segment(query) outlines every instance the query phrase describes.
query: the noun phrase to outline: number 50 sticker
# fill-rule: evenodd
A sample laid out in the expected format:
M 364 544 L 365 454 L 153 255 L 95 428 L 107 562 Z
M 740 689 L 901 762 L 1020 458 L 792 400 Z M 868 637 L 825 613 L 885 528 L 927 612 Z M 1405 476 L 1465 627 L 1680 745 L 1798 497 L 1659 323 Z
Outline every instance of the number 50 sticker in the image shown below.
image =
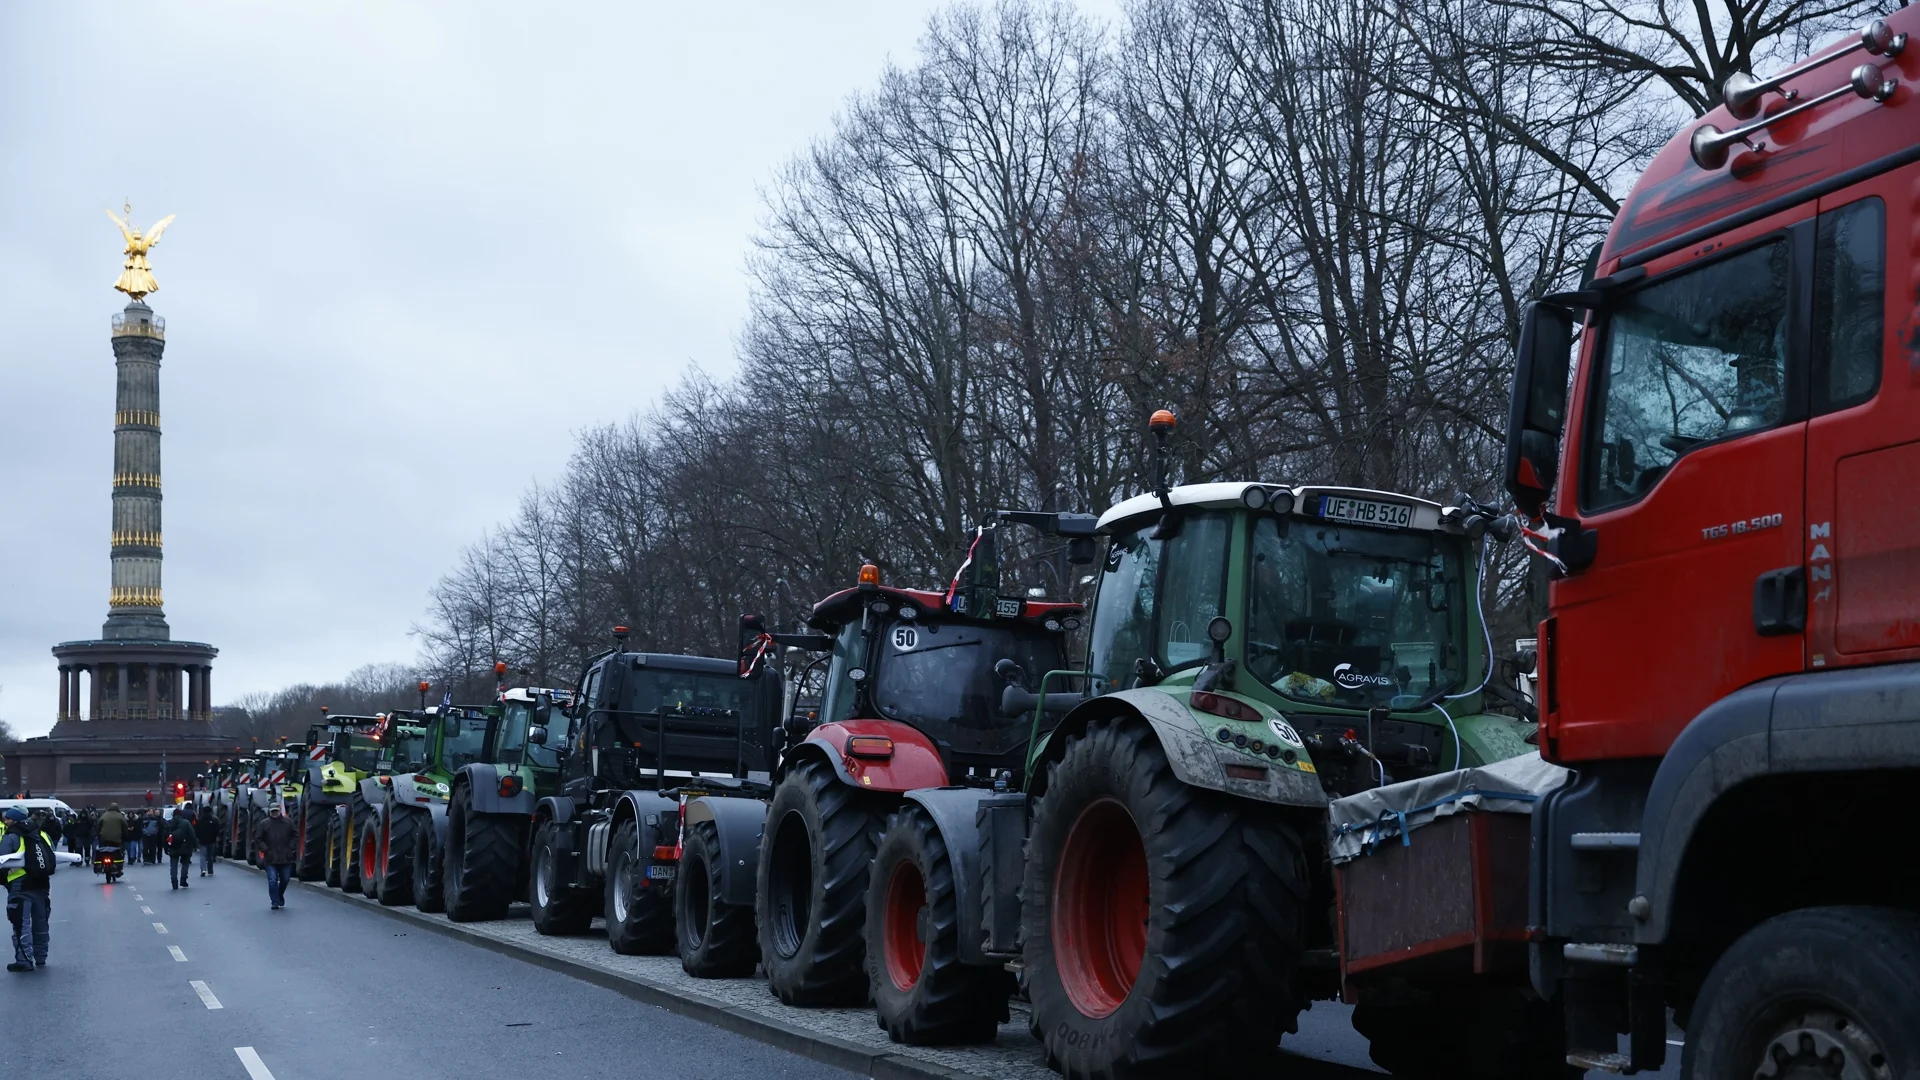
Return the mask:
M 901 626 L 895 628 L 892 634 L 892 643 L 896 650 L 904 652 L 913 650 L 917 645 L 917 630 L 912 627 Z

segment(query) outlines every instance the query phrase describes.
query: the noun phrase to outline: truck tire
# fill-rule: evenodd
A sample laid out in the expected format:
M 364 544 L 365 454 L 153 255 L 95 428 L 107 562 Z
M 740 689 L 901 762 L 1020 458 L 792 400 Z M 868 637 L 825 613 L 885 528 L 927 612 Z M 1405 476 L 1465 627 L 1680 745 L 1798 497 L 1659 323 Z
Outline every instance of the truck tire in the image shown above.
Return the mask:
M 413 904 L 421 913 L 437 914 L 445 911 L 443 887 L 443 855 L 436 847 L 433 823 L 430 818 L 415 830 L 412 883 Z
M 674 930 L 683 967 L 687 974 L 700 978 L 734 978 L 751 976 L 760 959 L 753 904 L 727 903 L 722 888 L 719 833 L 714 821 L 699 821 L 687 830 L 674 886 Z
M 1045 1044 L 1047 1064 L 1070 1079 L 1121 1078 L 1198 1071 L 1204 1075 L 1271 1069 L 1282 1033 L 1294 1031 L 1302 1004 L 1292 980 L 1301 955 L 1308 876 L 1302 841 L 1271 808 L 1184 785 L 1175 777 L 1162 747 L 1146 724 L 1106 719 L 1070 739 L 1035 806 L 1022 889 L 1023 980 L 1031 1003 L 1031 1032 Z
M 593 913 L 585 894 L 557 881 L 556 825 L 549 819 L 542 821 L 535 835 L 532 880 L 530 894 L 532 923 L 541 935 L 573 935 L 584 933 L 590 926 Z
M 344 835 L 344 807 L 334 807 L 328 815 L 327 830 L 326 862 L 324 882 L 328 888 L 343 888 L 346 843 Z
M 405 906 L 413 903 L 414 852 L 416 835 L 426 824 L 427 811 L 411 808 L 391 807 L 383 817 L 381 836 L 381 871 L 376 896 L 382 906 Z
M 518 866 L 522 857 L 519 830 L 514 823 L 498 815 L 474 813 L 470 786 L 462 784 L 456 790 L 450 803 L 443 866 L 442 886 L 447 915 L 455 923 L 504 919 L 513 900 Z
M 377 898 L 380 875 L 383 869 L 381 845 L 383 810 L 371 808 L 362 815 L 355 844 L 360 890 L 363 896 L 372 899 Z
M 1008 1014 L 1008 1000 L 1015 987 L 1011 975 L 1000 965 L 969 965 L 960 956 L 960 922 L 955 890 L 955 868 L 945 841 L 931 816 L 919 804 L 909 803 L 892 813 L 879 841 L 867 897 L 865 945 L 868 978 L 880 1025 L 895 1042 L 917 1045 L 991 1042 Z
M 1564 1019 L 1559 1002 L 1538 1000 L 1517 987 L 1476 988 L 1462 985 L 1435 994 L 1401 993 L 1388 1000 L 1371 999 L 1365 989 L 1351 1016 L 1354 1029 L 1369 1040 L 1371 1061 L 1402 1080 L 1578 1080 L 1584 1071 L 1566 1064 Z
M 295 876 L 299 881 L 308 882 L 319 880 L 327 873 L 326 861 L 327 847 L 325 822 L 315 819 L 327 809 L 303 799 L 301 806 L 301 812 L 298 839 L 298 853 L 295 871 Z
M 609 945 L 618 953 L 625 955 L 659 955 L 671 952 L 674 946 L 674 931 L 672 894 L 664 884 L 644 883 L 638 875 L 645 865 L 638 852 L 638 827 L 629 819 L 615 832 L 608 854 L 604 906 Z
M 1920 914 L 1887 908 L 1836 906 L 1798 910 L 1769 919 L 1741 937 L 1714 963 L 1695 1001 L 1683 1054 L 1683 1075 L 1695 1080 L 1758 1076 L 1920 1076 Z
M 827 763 L 810 757 L 793 767 L 776 787 L 767 816 L 768 830 L 757 872 L 756 913 L 762 957 L 772 989 L 784 1003 L 797 1006 L 863 1005 L 869 989 L 863 963 L 865 902 L 870 868 L 882 823 L 881 803 L 841 781 Z

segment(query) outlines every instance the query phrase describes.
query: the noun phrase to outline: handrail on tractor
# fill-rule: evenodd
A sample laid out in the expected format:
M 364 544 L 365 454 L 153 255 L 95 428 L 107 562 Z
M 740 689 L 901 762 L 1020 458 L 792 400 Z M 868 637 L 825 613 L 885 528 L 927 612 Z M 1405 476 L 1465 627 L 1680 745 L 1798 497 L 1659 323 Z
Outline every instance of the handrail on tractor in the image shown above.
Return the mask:
M 1034 760 L 1039 748 L 1040 727 L 1044 717 L 1048 681 L 1056 676 L 1098 678 L 1097 672 L 1063 669 L 1056 669 L 1047 672 L 1043 675 L 1036 698 L 1034 719 L 1029 733 L 1027 758 L 1025 770 L 1030 778 L 1032 773 Z

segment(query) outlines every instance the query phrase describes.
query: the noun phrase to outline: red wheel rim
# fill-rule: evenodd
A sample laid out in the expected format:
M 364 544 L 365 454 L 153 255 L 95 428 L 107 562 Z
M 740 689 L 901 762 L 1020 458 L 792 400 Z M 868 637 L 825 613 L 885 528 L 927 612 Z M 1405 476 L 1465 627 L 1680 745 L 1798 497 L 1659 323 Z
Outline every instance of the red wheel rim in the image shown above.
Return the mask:
M 916 865 L 911 860 L 904 860 L 896 865 L 889 879 L 884 914 L 883 938 L 886 966 L 894 986 L 903 991 L 910 990 L 916 985 L 924 966 L 926 946 L 919 933 L 920 915 L 926 904 L 924 881 Z
M 1064 988 L 1078 1011 L 1093 1019 L 1111 1015 L 1125 1001 L 1138 976 L 1145 954 L 1150 904 L 1147 862 L 1139 830 L 1125 807 L 1112 797 L 1101 797 L 1083 809 L 1069 831 L 1056 873 L 1052 923 L 1055 960 Z
M 365 842 L 367 838 L 362 837 L 360 861 L 363 881 L 372 881 L 377 879 L 378 871 L 375 859 L 377 854 L 377 844 Z

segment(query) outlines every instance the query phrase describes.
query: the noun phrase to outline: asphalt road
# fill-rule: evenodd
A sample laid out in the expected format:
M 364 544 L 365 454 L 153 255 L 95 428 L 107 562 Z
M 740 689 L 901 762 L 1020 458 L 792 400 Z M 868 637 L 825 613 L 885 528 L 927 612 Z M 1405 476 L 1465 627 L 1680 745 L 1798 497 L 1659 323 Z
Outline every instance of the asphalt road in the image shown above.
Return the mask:
M 165 867 L 137 866 L 112 887 L 80 867 L 63 867 L 53 880 L 50 967 L 32 974 L 0 973 L 0 1008 L 8 1019 L 0 1044 L 0 1076 L 65 1080 L 267 1080 L 404 1076 L 411 1080 L 547 1077 L 592 1080 L 639 1074 L 708 1080 L 837 1080 L 851 1073 L 634 1001 L 605 989 L 290 887 L 286 909 L 269 912 L 263 876 L 226 863 L 210 878 L 195 877 L 189 890 L 170 891 Z

